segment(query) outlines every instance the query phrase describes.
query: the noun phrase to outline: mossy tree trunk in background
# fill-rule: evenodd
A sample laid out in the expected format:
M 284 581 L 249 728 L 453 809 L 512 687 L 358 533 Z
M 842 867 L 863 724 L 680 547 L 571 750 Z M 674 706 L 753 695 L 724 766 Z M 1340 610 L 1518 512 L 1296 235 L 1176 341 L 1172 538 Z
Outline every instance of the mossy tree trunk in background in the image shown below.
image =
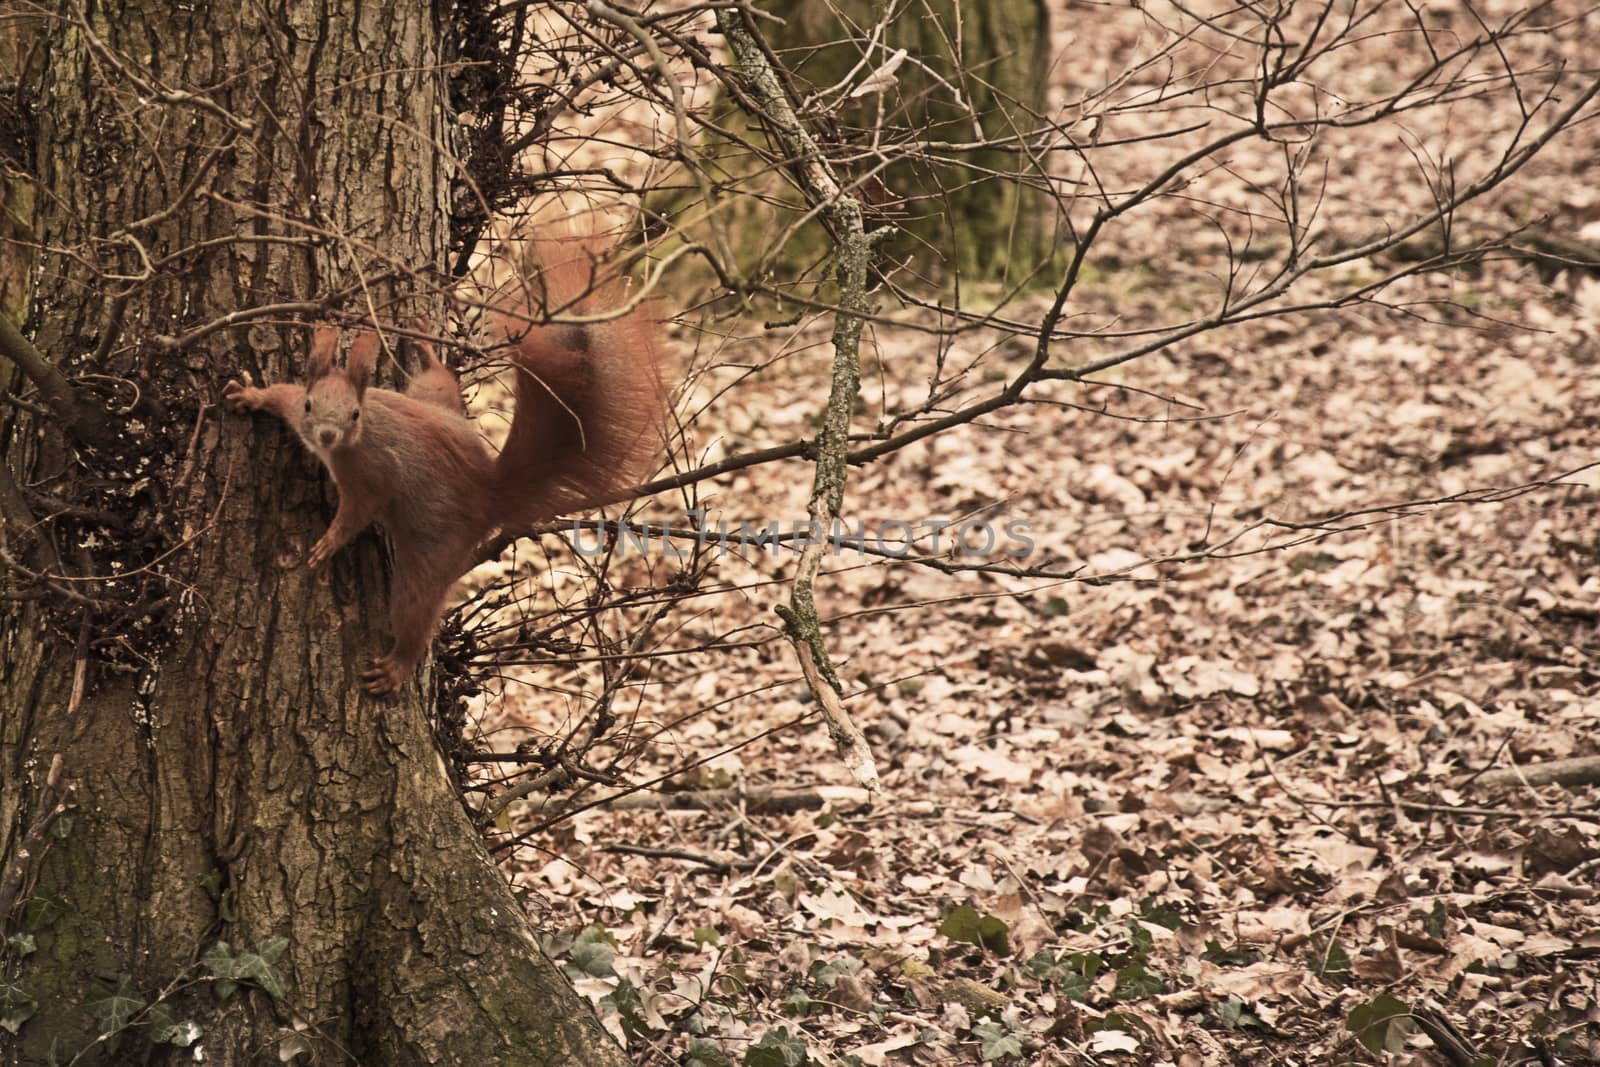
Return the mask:
M 781 26 L 762 19 L 758 24 L 793 75 L 792 85 L 825 133 L 830 126 L 850 130 L 842 139 L 851 145 L 880 144 L 883 156 L 853 151 L 833 164 L 844 178 L 862 182 L 856 193 L 874 205 L 876 223 L 892 221 L 904 231 L 883 248 L 887 260 L 910 258 L 913 272 L 947 284 L 957 276 L 963 281 L 1022 282 L 1054 255 L 1057 204 L 1044 179 L 1043 164 L 1016 141 L 980 148 L 979 143 L 1020 137 L 1043 126 L 1049 58 L 1048 14 L 1040 0 L 931 0 L 894 6 L 879 43 L 863 60 L 863 50 L 885 7 L 881 0 L 843 0 L 828 4 L 775 0 L 761 7 L 786 20 Z M 743 259 L 775 252 L 758 246 L 807 210 L 802 198 L 773 187 L 761 199 L 747 198 L 726 208 L 723 221 Z M 829 245 L 811 225 L 778 256 L 792 272 L 816 262 Z M 739 149 L 713 142 L 706 146 L 721 180 L 747 184 L 749 160 Z M 900 48 L 907 52 L 883 92 L 849 96 Z M 720 127 L 759 138 L 752 123 L 725 100 L 715 120 Z M 948 146 L 908 150 L 909 142 L 940 141 Z M 869 176 L 884 157 L 898 160 Z
M 857 83 L 899 48 L 910 58 L 893 71 L 894 84 L 885 92 L 842 101 L 835 120 L 850 127 L 870 127 L 881 121 L 887 133 L 882 140 L 893 152 L 896 130 L 916 139 L 963 145 L 1021 135 L 1043 125 L 1049 57 L 1048 14 L 1040 0 L 922 0 L 896 6 L 884 30 L 883 45 L 856 74 Z M 969 281 L 1018 281 L 1050 255 L 1054 232 L 1052 200 L 1042 188 L 1037 165 L 1017 146 L 932 151 L 889 167 L 883 174 L 887 208 L 900 226 L 937 252 L 945 267 Z M 822 90 L 838 84 L 861 59 L 860 42 L 839 43 L 851 25 L 864 37 L 876 23 L 883 0 L 851 0 L 825 5 L 796 0 L 778 0 L 768 8 L 788 21 L 774 32 L 798 80 Z M 900 241 L 898 250 L 913 251 L 915 242 Z
M 447 239 L 444 144 L 450 118 L 431 6 L 300 0 L 267 6 L 115 0 L 11 25 L 25 45 L 0 57 L 21 72 L 28 136 L 7 138 L 8 165 L 37 179 L 30 226 L 40 252 L 25 334 L 69 379 L 100 434 L 74 433 L 30 400 L 0 410 L 0 875 L 20 887 L 0 941 L 0 1063 L 194 1062 L 197 1045 L 208 1064 L 301 1063 L 622 1064 L 622 1055 L 535 943 L 533 933 L 462 809 L 430 739 L 423 697 L 412 686 L 390 703 L 363 696 L 358 672 L 386 640 L 381 546 L 368 534 L 315 574 L 302 561 L 332 512 L 327 479 L 276 421 L 222 416 L 214 401 L 230 376 L 285 381 L 303 372 L 307 323 L 331 292 L 393 324 L 421 305 L 390 303 L 442 267 Z M 75 787 L 75 805 L 27 850 L 53 757 Z M 231 992 L 201 976 L 237 977 Z

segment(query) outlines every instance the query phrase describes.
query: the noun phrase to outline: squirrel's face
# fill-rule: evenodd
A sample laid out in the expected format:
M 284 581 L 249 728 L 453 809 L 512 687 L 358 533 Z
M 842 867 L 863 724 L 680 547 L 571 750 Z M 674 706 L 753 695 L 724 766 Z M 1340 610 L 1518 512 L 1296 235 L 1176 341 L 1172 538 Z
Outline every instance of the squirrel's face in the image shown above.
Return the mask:
M 356 339 L 345 367 L 339 370 L 335 365 L 339 331 L 330 325 L 316 330 L 312 346 L 309 380 L 304 401 L 304 410 L 299 415 L 298 430 L 305 444 L 326 464 L 336 449 L 352 446 L 360 440 L 362 432 L 361 417 L 364 396 L 373 371 L 378 345 L 377 335 L 365 330 Z
M 344 375 L 335 374 L 320 378 L 308 387 L 298 427 L 300 435 L 308 447 L 325 461 L 335 449 L 352 445 L 361 438 L 362 395 Z

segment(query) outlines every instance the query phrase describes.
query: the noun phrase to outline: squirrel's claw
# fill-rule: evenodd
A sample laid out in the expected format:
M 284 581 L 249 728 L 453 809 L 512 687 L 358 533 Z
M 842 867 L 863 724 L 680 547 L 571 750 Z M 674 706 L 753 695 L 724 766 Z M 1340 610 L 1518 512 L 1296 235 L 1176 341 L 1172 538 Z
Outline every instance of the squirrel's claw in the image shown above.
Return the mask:
M 312 569 L 316 569 L 329 560 L 336 550 L 330 544 L 329 539 L 325 534 L 313 547 L 307 557 L 307 566 Z
M 390 656 L 382 656 L 375 659 L 371 668 L 363 673 L 363 687 L 371 694 L 380 696 L 391 694 L 399 689 L 404 680 L 404 676 L 399 664 L 395 663 Z
M 222 400 L 225 409 L 231 413 L 238 414 L 257 407 L 256 395 L 259 391 L 235 379 L 230 381 L 223 387 Z

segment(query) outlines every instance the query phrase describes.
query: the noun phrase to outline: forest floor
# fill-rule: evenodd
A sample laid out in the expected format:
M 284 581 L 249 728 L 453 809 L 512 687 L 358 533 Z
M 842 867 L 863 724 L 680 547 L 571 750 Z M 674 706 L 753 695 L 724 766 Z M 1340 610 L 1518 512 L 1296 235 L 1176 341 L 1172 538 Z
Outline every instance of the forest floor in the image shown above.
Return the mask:
M 510 804 L 498 829 L 524 836 L 505 864 L 552 938 L 549 947 L 642 1064 L 1600 1063 L 1600 788 L 1490 784 L 1482 773 L 1600 754 L 1600 277 L 1505 254 L 1443 277 L 1406 279 L 1376 302 L 1262 320 L 1185 341 L 1082 383 L 1053 383 L 1043 404 L 1012 408 L 851 471 L 844 512 L 852 525 L 916 524 L 918 559 L 830 555 L 816 589 L 827 644 L 883 782 L 870 803 L 836 756 L 772 606 L 787 601 L 793 554 L 730 550 L 654 622 L 639 650 L 654 653 L 610 702 L 615 719 L 587 760 L 646 791 L 609 803 L 616 785 L 592 782 Z M 690 441 L 710 459 L 812 435 L 829 379 L 828 323 L 764 333 L 751 324 L 679 330 L 674 340 L 698 370 L 683 409 L 738 384 L 692 424 Z M 1228 255 L 1215 227 L 1155 208 L 1110 231 L 1072 307 L 1134 329 L 1202 307 Z M 933 362 L 969 363 L 969 397 L 1026 363 L 1025 344 L 974 332 L 951 339 L 883 325 L 869 332 L 858 428 L 921 400 Z M 484 748 L 540 747 L 590 729 L 603 663 L 526 667 L 472 726 Z M 1522 177 L 1570 234 L 1600 244 L 1600 169 L 1590 128 L 1557 143 Z M 812 467 L 789 460 L 703 484 L 697 503 L 731 527 L 802 520 Z M 927 520 L 987 523 L 1007 547 L 1006 523 L 1033 543 L 1022 565 L 1067 576 L 1052 579 L 938 570 Z M 1413 161 L 1391 132 L 1376 131 L 1327 189 L 1324 210 L 1336 220 Z M 667 583 L 681 564 L 658 551 L 615 560 L 610 581 L 621 589 Z M 541 595 L 575 596 L 584 568 L 558 553 Z M 639 517 L 684 525 L 664 496 Z M 1038 322 L 1047 299 L 1027 298 L 1006 313 Z M 547 827 L 542 818 L 575 802 L 599 802 Z M 1351 279 L 1307 280 L 1314 297 Z

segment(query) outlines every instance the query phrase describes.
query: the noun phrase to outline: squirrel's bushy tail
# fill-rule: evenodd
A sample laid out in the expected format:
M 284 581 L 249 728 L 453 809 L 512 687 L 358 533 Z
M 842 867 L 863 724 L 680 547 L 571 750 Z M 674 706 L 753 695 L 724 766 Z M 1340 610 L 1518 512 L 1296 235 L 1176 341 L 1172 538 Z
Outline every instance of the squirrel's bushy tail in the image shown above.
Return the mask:
M 530 325 L 524 318 L 596 315 L 623 302 L 617 286 L 604 284 L 606 265 L 597 261 L 583 241 L 564 239 L 536 242 L 539 269 L 535 281 L 522 287 L 529 298 L 509 305 L 535 309 L 523 316 L 500 315 L 500 327 L 512 344 L 511 357 L 515 367 L 515 412 L 507 438 L 495 465 L 490 504 L 497 524 L 508 529 L 530 526 L 573 510 L 610 503 L 643 478 L 646 466 L 661 446 L 665 407 L 655 323 L 646 304 L 621 317 L 596 323 Z

